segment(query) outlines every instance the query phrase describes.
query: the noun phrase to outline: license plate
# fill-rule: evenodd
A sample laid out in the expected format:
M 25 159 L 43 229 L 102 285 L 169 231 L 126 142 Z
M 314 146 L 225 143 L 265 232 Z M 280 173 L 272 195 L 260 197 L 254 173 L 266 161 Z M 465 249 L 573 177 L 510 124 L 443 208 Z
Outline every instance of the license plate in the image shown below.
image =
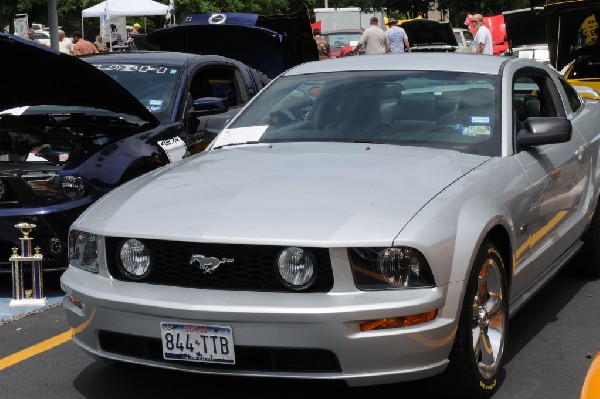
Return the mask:
M 214 363 L 235 364 L 235 358 L 232 328 L 228 326 L 198 325 L 192 324 L 183 324 L 167 322 L 161 322 L 161 334 L 164 360 L 182 360 L 196 362 Z

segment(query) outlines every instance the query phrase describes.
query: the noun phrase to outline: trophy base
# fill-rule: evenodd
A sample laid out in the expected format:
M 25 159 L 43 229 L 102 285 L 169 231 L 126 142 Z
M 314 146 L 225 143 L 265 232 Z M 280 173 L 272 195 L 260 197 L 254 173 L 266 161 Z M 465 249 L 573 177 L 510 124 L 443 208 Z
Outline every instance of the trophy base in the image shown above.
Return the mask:
M 9 304 L 9 307 L 20 306 L 45 306 L 47 302 L 47 298 L 42 298 L 36 299 L 32 298 L 28 298 L 26 299 L 12 299 Z

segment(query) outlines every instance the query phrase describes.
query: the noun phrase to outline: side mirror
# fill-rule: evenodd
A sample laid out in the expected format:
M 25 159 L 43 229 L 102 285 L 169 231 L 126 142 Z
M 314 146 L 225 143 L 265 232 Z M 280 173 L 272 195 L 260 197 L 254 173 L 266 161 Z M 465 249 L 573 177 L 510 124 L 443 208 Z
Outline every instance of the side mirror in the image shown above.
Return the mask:
M 202 97 L 193 101 L 193 108 L 188 111 L 186 119 L 187 127 L 189 132 L 197 132 L 200 127 L 200 118 L 205 116 L 219 114 L 227 112 L 229 108 L 225 103 L 225 99 L 218 97 Z
M 520 130 L 517 135 L 517 143 L 520 148 L 528 148 L 534 146 L 566 142 L 570 141 L 572 133 L 572 128 L 571 121 L 566 118 L 560 117 L 529 117 L 525 122 L 525 127 Z
M 205 115 L 210 115 L 225 112 L 228 110 L 228 106 L 226 104 L 224 99 L 219 97 L 203 97 L 197 99 L 193 101 L 193 111 L 200 113 L 198 116 Z

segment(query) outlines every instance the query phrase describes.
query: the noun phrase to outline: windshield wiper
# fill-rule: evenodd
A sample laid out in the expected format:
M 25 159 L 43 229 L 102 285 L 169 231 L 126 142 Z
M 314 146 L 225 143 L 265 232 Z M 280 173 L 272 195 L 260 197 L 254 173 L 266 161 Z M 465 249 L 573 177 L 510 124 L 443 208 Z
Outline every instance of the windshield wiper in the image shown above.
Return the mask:
M 258 144 L 263 142 L 257 141 L 248 141 L 246 142 L 240 142 L 223 144 L 218 146 L 213 147 L 212 149 L 218 149 L 226 147 L 241 145 L 252 144 Z

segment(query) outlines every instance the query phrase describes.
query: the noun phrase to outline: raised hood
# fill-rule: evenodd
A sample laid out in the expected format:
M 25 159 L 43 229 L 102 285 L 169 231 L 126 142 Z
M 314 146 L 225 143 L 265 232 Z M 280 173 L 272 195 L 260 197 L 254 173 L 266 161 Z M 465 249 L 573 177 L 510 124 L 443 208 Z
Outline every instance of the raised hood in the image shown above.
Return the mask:
M 129 92 L 110 77 L 93 66 L 77 58 L 10 34 L 0 34 L 0 52 L 4 61 L 0 65 L 0 75 L 4 78 L 3 94 L 0 98 L 0 111 L 19 107 L 41 105 L 80 106 L 93 107 L 136 116 L 154 125 L 158 125 L 158 120 Z
M 587 46 L 592 46 L 596 44 L 597 34 L 594 30 L 598 28 L 598 21 L 600 21 L 600 1 L 596 0 L 574 0 L 570 1 L 552 3 L 545 6 L 546 14 L 548 44 L 551 64 L 556 70 L 561 70 L 582 51 L 577 49 Z M 584 43 L 581 43 L 582 38 Z
M 546 31 L 546 20 L 545 12 L 543 7 L 536 7 L 534 8 L 522 9 L 503 12 L 506 32 L 509 45 L 512 48 L 524 46 L 543 44 L 547 44 Z
M 91 214 L 86 213 L 78 220 L 86 230 L 100 234 L 152 238 L 169 236 L 172 240 L 241 243 L 255 243 L 322 245 L 350 245 L 365 237 L 390 243 L 415 214 L 440 192 L 484 161 L 483 157 L 416 147 L 373 146 L 366 153 L 363 144 L 316 143 L 290 143 L 246 146 L 207 152 L 186 162 L 164 167 L 117 189 L 101 200 Z M 172 206 L 173 198 L 177 198 L 177 206 Z
M 399 26 L 405 30 L 411 47 L 421 47 L 435 45 L 443 45 L 457 47 L 459 47 L 453 32 L 451 23 L 419 18 L 402 22 Z
M 271 78 L 292 67 L 308 61 L 318 60 L 318 51 L 313 37 L 307 8 L 293 14 L 288 15 L 266 16 L 255 14 L 222 12 L 218 13 L 195 14 L 184 17 L 181 25 L 157 30 L 147 35 L 146 44 L 150 50 L 178 51 L 199 54 L 214 54 L 236 59 L 261 71 Z

